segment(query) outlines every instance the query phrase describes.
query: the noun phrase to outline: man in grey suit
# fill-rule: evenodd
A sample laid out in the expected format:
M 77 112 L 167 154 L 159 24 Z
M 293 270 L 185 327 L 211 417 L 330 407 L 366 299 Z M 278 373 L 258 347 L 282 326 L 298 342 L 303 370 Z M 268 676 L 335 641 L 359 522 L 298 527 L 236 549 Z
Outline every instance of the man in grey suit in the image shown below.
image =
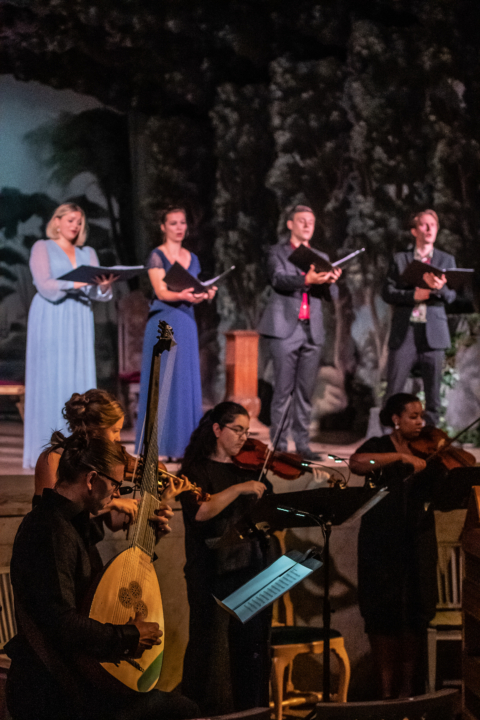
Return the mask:
M 292 403 L 288 417 L 280 436 L 277 449 L 287 450 L 288 433 L 291 428 L 297 451 L 306 460 L 318 457 L 309 448 L 309 429 L 312 397 L 319 367 L 324 336 L 322 309 L 322 299 L 327 300 L 338 295 L 338 288 L 333 285 L 341 275 L 341 269 L 325 272 L 316 272 L 313 263 L 306 274 L 289 261 L 289 255 L 302 244 L 308 247 L 315 228 L 315 216 L 311 208 L 298 204 L 288 214 L 287 227 L 290 231 L 290 240 L 285 244 L 279 243 L 272 247 L 269 254 L 267 268 L 272 290 L 266 307 L 257 330 L 267 338 L 274 366 L 274 391 L 271 406 L 271 440 L 275 437 L 288 398 L 293 392 Z M 327 260 L 326 254 L 315 251 Z
M 447 270 L 456 268 L 455 257 L 434 247 L 439 227 L 438 217 L 435 211 L 428 209 L 418 213 L 412 217 L 411 232 L 415 240 L 415 246 L 412 250 L 396 253 L 393 257 L 383 289 L 382 296 L 385 301 L 393 305 L 393 312 L 389 346 L 386 399 L 392 395 L 402 391 L 409 374 L 415 364 L 419 366 L 424 385 L 426 406 L 425 419 L 428 424 L 436 425 L 439 419 L 440 407 L 440 387 L 445 349 L 450 346 L 450 337 L 445 307 L 455 299 L 457 293 L 447 287 L 445 274 L 440 278 L 426 269 L 423 278 L 429 289 L 416 288 L 406 285 L 401 276 L 413 259 Z

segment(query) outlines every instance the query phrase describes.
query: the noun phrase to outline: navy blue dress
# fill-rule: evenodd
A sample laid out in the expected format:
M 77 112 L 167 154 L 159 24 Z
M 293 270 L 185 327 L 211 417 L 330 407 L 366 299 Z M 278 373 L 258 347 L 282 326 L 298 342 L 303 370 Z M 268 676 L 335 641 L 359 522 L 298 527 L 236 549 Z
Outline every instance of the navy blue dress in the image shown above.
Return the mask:
M 159 442 L 159 454 L 163 456 L 182 457 L 191 435 L 202 417 L 202 398 L 197 328 L 192 304 L 187 302 L 164 302 L 155 297 L 152 301 L 144 338 L 140 393 L 136 434 L 136 446 L 138 450 L 146 408 L 152 351 L 157 339 L 158 324 L 160 320 L 167 322 L 173 329 L 175 340 L 178 344 L 164 430 Z M 146 268 L 164 268 L 167 273 L 172 265 L 160 248 L 154 248 L 147 262 Z M 201 270 L 198 257 L 192 252 L 190 266 L 186 269 L 196 278 Z

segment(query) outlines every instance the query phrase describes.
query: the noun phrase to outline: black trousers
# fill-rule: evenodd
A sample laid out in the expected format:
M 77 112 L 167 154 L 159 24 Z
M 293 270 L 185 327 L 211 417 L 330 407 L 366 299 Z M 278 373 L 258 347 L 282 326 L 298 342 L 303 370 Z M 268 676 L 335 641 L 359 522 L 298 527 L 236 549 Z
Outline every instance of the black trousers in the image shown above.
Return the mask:
M 426 327 L 424 323 L 410 323 L 406 336 L 400 348 L 389 351 L 387 370 L 387 388 L 385 400 L 397 393 L 402 392 L 406 381 L 412 369 L 415 365 L 419 366 L 425 392 L 425 420 L 427 424 L 436 426 L 438 422 L 440 413 L 440 388 L 445 350 L 441 349 L 430 349 L 426 339 Z

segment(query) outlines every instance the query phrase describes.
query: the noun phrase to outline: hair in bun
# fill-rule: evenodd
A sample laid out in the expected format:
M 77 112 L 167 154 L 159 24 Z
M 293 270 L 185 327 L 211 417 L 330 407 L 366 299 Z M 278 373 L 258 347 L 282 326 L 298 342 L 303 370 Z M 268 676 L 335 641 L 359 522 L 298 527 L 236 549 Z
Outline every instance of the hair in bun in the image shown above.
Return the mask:
M 97 429 L 109 428 L 124 417 L 125 413 L 121 405 L 113 395 L 103 390 L 97 389 L 92 389 L 82 394 L 74 393 L 66 403 L 62 413 L 67 423 L 68 429 L 73 433 L 82 430 L 86 433 L 90 434 L 94 433 Z

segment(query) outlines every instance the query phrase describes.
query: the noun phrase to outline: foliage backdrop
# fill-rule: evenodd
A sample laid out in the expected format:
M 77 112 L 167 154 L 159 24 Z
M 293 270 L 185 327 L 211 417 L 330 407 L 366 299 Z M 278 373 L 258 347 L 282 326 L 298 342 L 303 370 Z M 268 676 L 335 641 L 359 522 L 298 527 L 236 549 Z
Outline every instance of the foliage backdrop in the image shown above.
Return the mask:
M 153 212 L 164 203 L 186 200 L 192 217 L 191 240 L 208 274 L 235 264 L 239 270 L 222 288 L 215 308 L 200 306 L 201 341 L 212 364 L 218 359 L 221 331 L 231 327 L 254 327 L 265 301 L 265 261 L 267 249 L 284 230 L 282 211 L 290 203 L 306 201 L 319 215 L 314 243 L 337 258 L 351 249 L 366 247 L 366 253 L 345 271 L 339 300 L 329 321 L 331 336 L 325 362 L 336 371 L 328 375 L 328 383 L 338 390 L 331 409 L 341 410 L 358 395 L 378 402 L 379 381 L 385 366 L 389 316 L 378 296 L 390 254 L 409 242 L 405 220 L 410 212 L 423 206 L 435 206 L 443 222 L 438 244 L 457 255 L 458 265 L 477 267 L 480 149 L 479 94 L 480 5 L 474 0 L 312 0 L 197 1 L 104 0 L 86 4 L 81 0 L 32 1 L 2 0 L 3 28 L 0 35 L 3 72 L 93 94 L 122 113 L 144 115 L 148 191 L 141 201 L 152 246 L 157 242 Z M 209 392 L 213 399 L 219 391 L 212 374 Z

